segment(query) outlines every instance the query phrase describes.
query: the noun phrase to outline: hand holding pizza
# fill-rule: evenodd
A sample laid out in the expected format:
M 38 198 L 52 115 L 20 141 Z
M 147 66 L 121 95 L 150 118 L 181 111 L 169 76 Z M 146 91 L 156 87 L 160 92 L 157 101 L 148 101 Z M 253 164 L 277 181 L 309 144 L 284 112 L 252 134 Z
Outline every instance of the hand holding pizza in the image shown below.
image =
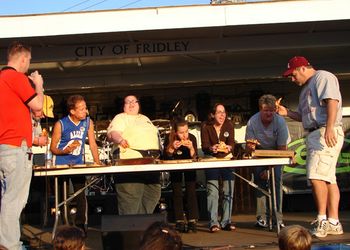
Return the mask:
M 181 140 L 181 145 L 182 145 L 190 149 L 193 148 L 193 145 L 191 140 Z
M 81 144 L 80 143 L 78 140 L 73 140 L 75 141 L 71 141 L 67 146 L 63 148 L 63 150 L 66 154 L 70 154 L 74 152 L 73 151 L 79 147 L 80 147 Z
M 254 151 L 255 151 L 257 145 L 259 145 L 261 144 L 257 141 L 259 140 L 253 139 L 247 139 L 246 141 L 246 145 L 245 149 L 246 153 L 250 154 Z

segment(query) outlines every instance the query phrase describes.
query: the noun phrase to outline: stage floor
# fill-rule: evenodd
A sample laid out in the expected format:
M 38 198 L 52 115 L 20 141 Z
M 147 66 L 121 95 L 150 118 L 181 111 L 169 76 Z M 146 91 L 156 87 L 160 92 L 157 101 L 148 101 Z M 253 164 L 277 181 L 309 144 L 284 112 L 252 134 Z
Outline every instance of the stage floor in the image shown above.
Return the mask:
M 255 215 L 251 214 L 241 214 L 231 216 L 237 229 L 232 232 L 221 231 L 216 233 L 209 233 L 206 221 L 199 221 L 198 233 L 187 233 L 181 235 L 184 243 L 185 249 L 213 249 L 217 250 L 240 249 L 278 250 L 278 244 L 276 231 L 270 231 L 254 227 L 255 219 Z M 27 224 L 23 226 L 23 236 L 27 243 L 31 245 L 31 249 L 50 249 L 51 235 L 52 228 L 41 228 L 38 226 Z M 350 211 L 340 211 L 340 217 L 344 230 L 344 234 L 339 236 L 328 236 L 322 239 L 314 238 L 312 243 L 315 245 L 346 243 L 350 243 Z M 116 247 L 115 243 L 106 243 L 106 235 L 103 235 L 99 229 L 91 227 L 88 230 L 87 245 L 87 249 L 99 250 L 106 249 L 121 249 L 121 247 Z M 284 221 L 286 225 L 298 224 L 309 228 L 309 224 L 315 218 L 315 213 L 294 212 L 284 214 Z M 133 250 L 132 242 L 135 245 L 140 234 L 136 235 L 135 233 L 128 236 L 126 232 L 123 237 L 124 245 L 124 249 Z M 128 237 L 135 237 L 129 240 Z M 105 243 L 105 249 L 103 246 Z

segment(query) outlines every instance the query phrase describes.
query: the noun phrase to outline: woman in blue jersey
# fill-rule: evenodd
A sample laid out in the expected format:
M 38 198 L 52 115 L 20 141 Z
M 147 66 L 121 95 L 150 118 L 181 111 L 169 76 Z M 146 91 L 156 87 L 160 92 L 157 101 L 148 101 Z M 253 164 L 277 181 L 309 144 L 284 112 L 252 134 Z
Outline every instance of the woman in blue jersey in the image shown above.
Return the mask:
M 94 133 L 94 125 L 92 120 L 86 115 L 88 114 L 85 99 L 79 95 L 71 95 L 67 101 L 67 107 L 69 114 L 61 119 L 55 124 L 52 135 L 52 139 L 50 149 L 56 157 L 55 165 L 69 165 L 84 164 L 84 149 L 86 136 L 88 139 L 91 152 L 95 163 L 97 164 L 101 164 L 98 156 L 98 151 Z M 81 192 L 75 199 L 77 206 L 76 220 L 75 224 L 85 230 L 86 230 L 87 220 L 87 201 L 84 192 Z M 85 186 L 85 176 L 81 175 L 78 175 L 70 177 L 73 184 L 74 191 L 77 191 Z

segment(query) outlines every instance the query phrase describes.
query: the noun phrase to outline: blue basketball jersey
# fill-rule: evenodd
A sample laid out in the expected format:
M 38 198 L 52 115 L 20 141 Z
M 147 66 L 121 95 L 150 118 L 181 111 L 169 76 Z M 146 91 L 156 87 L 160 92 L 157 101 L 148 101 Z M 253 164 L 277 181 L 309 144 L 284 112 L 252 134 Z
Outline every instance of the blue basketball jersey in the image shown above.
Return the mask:
M 62 165 L 69 164 L 67 165 L 84 164 L 84 151 L 85 141 L 87 134 L 89 126 L 89 121 L 90 123 L 89 117 L 83 120 L 76 124 L 71 120 L 69 116 L 67 116 L 59 120 L 62 129 L 60 143 L 59 141 L 58 148 L 63 151 L 67 146 L 71 144 L 75 141 L 78 141 L 80 144 L 72 153 L 64 155 L 57 155 L 56 158 L 55 165 Z

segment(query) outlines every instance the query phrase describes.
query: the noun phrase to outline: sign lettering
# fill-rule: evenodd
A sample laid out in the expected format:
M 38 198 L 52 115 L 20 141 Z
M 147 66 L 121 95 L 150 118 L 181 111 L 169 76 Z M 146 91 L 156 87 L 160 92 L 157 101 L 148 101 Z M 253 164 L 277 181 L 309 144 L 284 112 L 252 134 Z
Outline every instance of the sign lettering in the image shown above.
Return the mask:
M 121 56 L 130 56 L 145 55 L 160 54 L 175 53 L 188 52 L 190 45 L 190 41 L 157 41 L 155 42 L 150 42 L 128 43 L 123 43 L 103 45 L 91 45 L 81 46 L 75 47 L 74 52 L 75 57 L 83 58 L 86 57 L 98 57 Z

